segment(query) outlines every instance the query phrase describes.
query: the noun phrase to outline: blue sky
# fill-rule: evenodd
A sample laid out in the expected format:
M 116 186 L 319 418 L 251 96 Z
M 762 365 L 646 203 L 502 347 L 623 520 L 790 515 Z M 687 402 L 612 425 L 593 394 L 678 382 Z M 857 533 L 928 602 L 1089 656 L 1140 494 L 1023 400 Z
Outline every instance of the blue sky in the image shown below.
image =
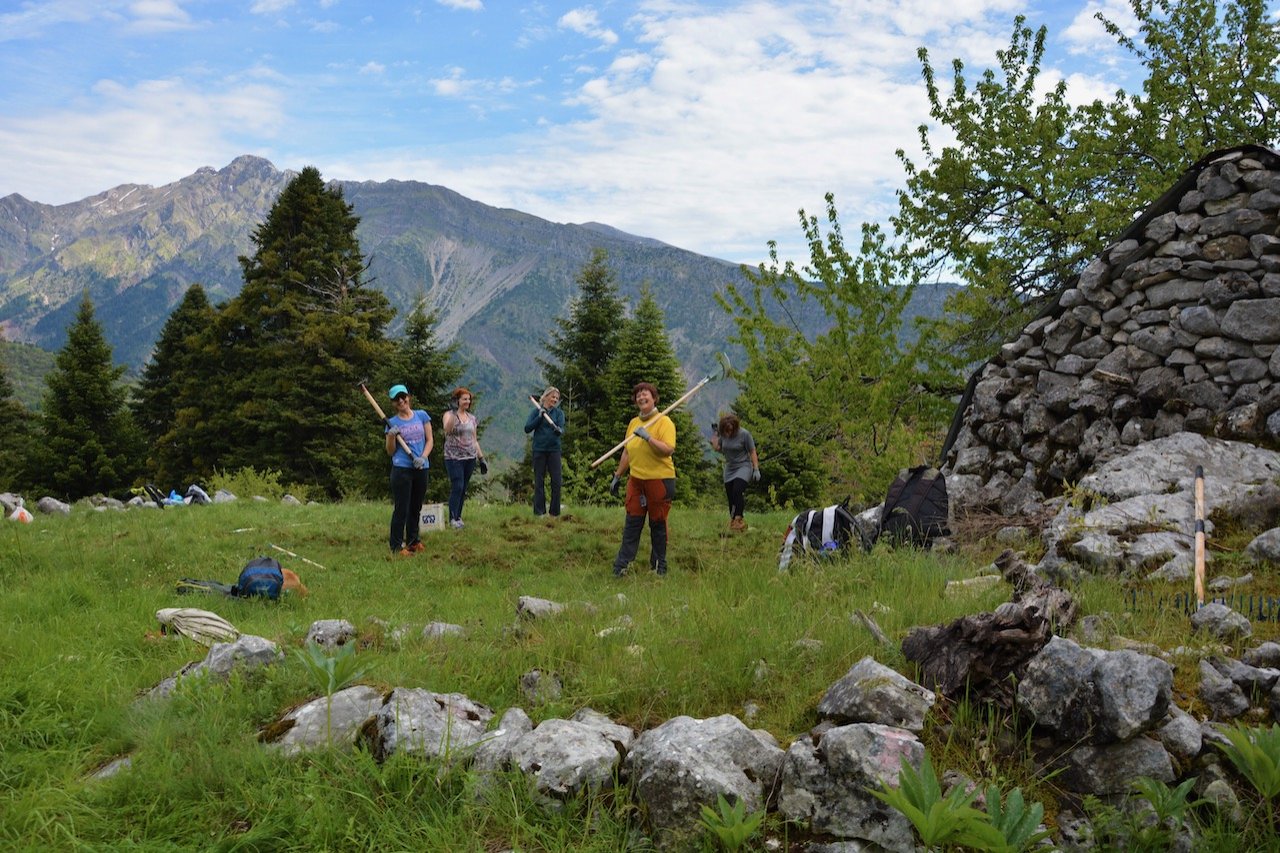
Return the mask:
M 572 3 L 507 0 L 134 0 L 0 0 L 0 192 L 54 205 L 77 200 L 124 183 L 167 184 L 208 165 L 220 169 L 241 153 L 260 155 L 287 170 L 314 164 L 327 179 L 414 180 L 443 185 L 488 205 L 513 208 L 557 222 L 598 221 L 708 255 L 751 263 L 762 260 L 771 239 L 789 256 L 804 257 L 796 210 L 822 211 L 824 192 L 834 192 L 848 233 L 862 220 L 884 220 L 903 175 L 893 151 L 915 146 L 915 127 L 927 118 L 915 49 L 926 46 L 939 70 L 959 56 L 972 71 L 992 65 L 1017 13 L 1050 28 L 1048 85 L 1067 76 L 1074 99 L 1084 101 L 1133 84 L 1134 66 L 1091 17 L 1100 8 L 1121 22 L 1130 18 L 1122 0 L 903 0 L 689 0 Z

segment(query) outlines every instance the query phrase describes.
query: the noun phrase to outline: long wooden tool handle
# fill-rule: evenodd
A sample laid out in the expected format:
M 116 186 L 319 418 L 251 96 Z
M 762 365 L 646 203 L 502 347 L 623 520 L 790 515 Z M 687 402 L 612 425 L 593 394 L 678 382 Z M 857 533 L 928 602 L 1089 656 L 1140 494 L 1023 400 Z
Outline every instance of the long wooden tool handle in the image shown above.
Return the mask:
M 542 404 L 537 398 L 532 395 L 529 395 L 529 399 L 534 405 L 538 407 L 541 412 L 542 416 L 553 429 L 555 431 L 559 433 L 560 429 L 550 417 L 546 410 L 542 408 Z
M 322 565 L 310 560 L 284 548 L 272 543 L 269 543 L 270 547 L 285 554 L 300 560 L 321 569 L 327 569 Z
M 1198 607 L 1203 606 L 1205 601 L 1205 516 L 1203 466 L 1197 466 L 1195 474 L 1195 484 L 1194 488 L 1195 500 L 1195 591 Z
M 672 411 L 688 399 L 709 381 L 712 377 L 708 376 L 704 378 L 675 402 L 641 425 L 643 427 L 647 427 L 661 417 Z M 619 450 L 634 436 L 634 431 L 600 457 L 591 463 L 591 468 L 597 467 Z
M 361 383 L 360 388 L 378 415 L 386 425 L 386 416 L 381 408 L 365 385 Z M 416 456 L 401 435 L 397 434 L 396 438 L 399 445 L 410 458 L 412 460 Z

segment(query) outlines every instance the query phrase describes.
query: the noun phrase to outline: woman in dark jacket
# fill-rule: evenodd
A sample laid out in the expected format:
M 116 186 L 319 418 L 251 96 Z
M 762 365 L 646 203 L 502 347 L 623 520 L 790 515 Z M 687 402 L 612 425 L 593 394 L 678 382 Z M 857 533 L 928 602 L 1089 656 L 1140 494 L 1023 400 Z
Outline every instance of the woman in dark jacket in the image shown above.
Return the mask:
M 524 429 L 526 434 L 532 434 L 532 459 L 534 483 L 533 512 L 538 517 L 548 513 L 544 484 L 545 476 L 550 475 L 550 503 L 549 514 L 553 517 L 559 517 L 561 509 L 562 463 L 562 438 L 565 422 L 564 412 L 558 406 L 561 394 L 556 387 L 548 387 L 527 420 Z

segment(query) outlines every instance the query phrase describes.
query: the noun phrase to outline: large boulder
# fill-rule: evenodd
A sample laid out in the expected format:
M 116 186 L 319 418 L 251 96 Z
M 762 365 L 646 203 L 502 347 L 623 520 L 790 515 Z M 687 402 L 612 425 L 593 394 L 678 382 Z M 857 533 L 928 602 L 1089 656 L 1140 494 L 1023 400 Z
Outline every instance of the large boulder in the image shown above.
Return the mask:
M 1127 650 L 1110 652 L 1082 647 L 1070 640 L 1055 636 L 1029 664 L 1017 690 L 1018 706 L 1031 714 L 1036 724 L 1064 742 L 1086 741 L 1095 745 L 1124 741 L 1157 727 L 1166 717 L 1172 701 L 1172 668 L 1164 660 Z
M 918 768 L 923 761 L 924 747 L 913 734 L 903 729 L 873 724 L 852 724 L 827 730 L 816 740 L 800 738 L 786 751 L 777 810 L 788 819 L 807 823 L 812 831 L 872 843 L 886 850 L 911 852 L 915 849 L 912 825 L 903 814 L 870 795 L 867 790 L 879 788 L 883 781 L 896 786 L 901 766 L 906 763 Z
M 695 832 L 702 805 L 714 807 L 720 795 L 732 802 L 742 802 L 749 813 L 765 809 L 773 792 L 784 754 L 770 736 L 752 730 L 731 714 L 705 719 L 678 716 L 638 736 L 627 756 L 626 767 L 633 791 L 650 823 L 660 835 L 670 837 L 688 836 Z
M 925 717 L 937 699 L 935 694 L 868 656 L 857 662 L 844 677 L 830 687 L 818 705 L 818 713 L 823 718 L 840 724 L 866 722 L 895 726 L 918 733 L 923 730 Z
M 1046 555 L 1039 568 L 1043 571 L 1065 560 L 1088 569 L 1146 575 L 1171 580 L 1186 579 L 1194 542 L 1195 503 L 1194 498 L 1195 473 L 1198 467 L 1203 469 L 1205 516 L 1241 519 L 1256 516 L 1260 501 L 1274 506 L 1275 481 L 1280 477 L 1280 454 L 1243 442 L 1222 440 L 1188 432 L 1178 433 L 1140 443 L 1080 479 L 1076 489 L 1087 501 L 1063 501 L 1045 531 Z M 1213 533 L 1212 521 L 1206 521 L 1206 532 Z
M 400 752 L 431 758 L 453 759 L 469 755 L 469 750 L 483 738 L 494 711 L 461 694 L 441 694 L 420 688 L 396 687 L 375 716 L 375 724 L 370 737 L 371 752 L 381 760 Z
M 320 697 L 288 712 L 277 724 L 269 728 L 266 738 L 272 746 L 287 755 L 294 755 L 313 750 L 330 748 L 349 749 L 357 740 L 362 727 L 377 713 L 384 701 L 382 692 L 365 685 L 357 685 L 334 693 L 331 697 Z
M 531 732 L 519 738 L 511 748 L 510 763 L 532 780 L 535 792 L 543 804 L 554 807 L 567 798 L 581 794 L 603 791 L 611 788 L 633 734 L 630 729 L 610 724 L 610 728 L 624 730 L 623 735 L 590 721 L 551 719 L 540 724 Z
M 1125 742 L 1099 746 L 1085 745 L 1072 750 L 1065 758 L 1066 766 L 1056 781 L 1068 790 L 1082 794 L 1105 795 L 1131 793 L 1134 779 L 1147 777 L 1166 783 L 1174 782 L 1175 776 L 1170 755 L 1159 742 L 1150 738 L 1141 737 Z

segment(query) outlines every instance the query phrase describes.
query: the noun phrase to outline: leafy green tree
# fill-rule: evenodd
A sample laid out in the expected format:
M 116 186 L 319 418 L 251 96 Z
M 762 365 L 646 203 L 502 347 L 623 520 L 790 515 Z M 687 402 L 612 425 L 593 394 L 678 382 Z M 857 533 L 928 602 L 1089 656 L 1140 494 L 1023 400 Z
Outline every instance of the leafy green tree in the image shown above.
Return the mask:
M 136 421 L 148 443 L 148 470 L 156 482 L 170 486 L 201 480 L 213 473 L 212 460 L 206 456 L 206 446 L 197 439 L 192 424 L 202 418 L 207 399 L 206 379 L 209 373 L 199 341 L 214 325 L 216 314 L 200 284 L 192 284 L 166 322 L 145 367 L 131 407 Z
M 41 465 L 38 485 L 52 494 L 70 501 L 98 493 L 118 493 L 131 487 L 141 471 L 144 453 L 142 437 L 126 404 L 127 393 L 120 381 L 125 369 L 112 365 L 112 352 L 94 315 L 92 300 L 86 295 L 69 330 L 66 343 L 56 356 L 54 371 L 48 376 L 42 411 L 39 453 Z
M 363 491 L 367 476 L 361 470 L 369 442 L 368 405 L 352 384 L 376 374 L 392 353 L 383 331 L 394 313 L 385 296 L 364 280 L 366 267 L 355 233 L 358 220 L 339 188 L 327 188 L 315 167 L 307 167 L 285 187 L 269 214 L 253 235 L 254 255 L 240 258 L 246 284 L 238 295 L 222 307 L 204 353 L 219 368 L 209 384 L 217 390 L 198 437 L 213 448 L 217 466 L 226 470 L 248 467 L 278 471 L 285 482 L 313 484 L 332 496 Z
M 878 226 L 863 225 L 859 253 L 853 256 L 845 245 L 833 195 L 826 195 L 826 233 L 817 218 L 799 214 L 811 254 L 809 265 L 779 264 L 775 246 L 770 247 L 771 262 L 745 272 L 749 286 L 730 285 L 718 298 L 737 326 L 733 340 L 746 351 L 746 367 L 738 373 L 741 392 L 734 408 L 756 441 L 764 481 L 774 504 L 805 506 L 848 495 L 870 499 L 879 496 L 901 466 L 918 461 L 949 410 L 948 402 L 929 390 L 917 346 L 902 343 L 902 313 L 911 297 L 910 268 L 888 245 Z M 815 302 L 832 321 L 827 331 L 809 338 L 789 317 L 794 303 Z
M 32 462 L 35 452 L 34 415 L 17 400 L 5 366 L 0 363 L 0 491 L 22 491 L 30 482 L 32 472 Z
M 610 440 L 606 440 L 604 450 L 622 440 L 624 428 L 637 411 L 631 395 L 635 383 L 646 381 L 656 386 L 660 396 L 658 409 L 666 409 L 687 391 L 678 361 L 666 332 L 664 316 L 649 288 L 645 287 L 631 319 L 624 325 L 606 375 L 610 396 L 606 411 L 615 426 Z M 711 492 L 713 467 L 705 457 L 708 450 L 708 440 L 700 434 L 688 412 L 682 408 L 670 414 L 678 432 L 674 459 L 678 481 L 678 499 L 686 499 Z M 616 461 L 603 464 L 603 471 L 612 471 Z M 605 487 L 609 478 L 597 476 L 595 480 Z
M 920 270 L 915 278 L 953 274 L 968 286 L 953 296 L 945 318 L 929 332 L 956 371 L 983 360 L 1040 308 L 1044 299 L 1075 274 L 1195 161 L 1214 149 L 1249 142 L 1271 144 L 1276 138 L 1275 108 L 1280 96 L 1280 28 L 1261 0 L 1129 0 L 1141 35 L 1131 39 L 1102 14 L 1098 15 L 1112 35 L 1141 62 L 1148 74 L 1141 94 L 1118 93 L 1110 100 L 1072 106 L 1065 79 L 1046 90 L 1041 82 L 1047 29 L 1032 29 L 1017 16 L 1008 48 L 997 52 L 998 67 L 984 70 L 972 85 L 960 60 L 953 60 L 950 90 L 943 90 L 926 49 L 918 51 L 933 123 L 919 128 L 923 157 L 918 163 L 899 150 L 907 177 L 892 224 Z
M 563 442 L 565 459 L 579 455 L 592 459 L 615 442 L 609 440 L 619 428 L 609 415 L 610 392 L 605 375 L 605 370 L 616 349 L 620 331 L 625 322 L 625 305 L 619 296 L 614 272 L 608 265 L 608 254 L 598 247 L 576 278 L 580 293 L 572 300 L 568 318 L 558 318 L 550 340 L 545 346 L 549 358 L 538 360 L 546 382 L 559 388 L 562 395 L 561 407 L 566 414 L 566 431 Z

